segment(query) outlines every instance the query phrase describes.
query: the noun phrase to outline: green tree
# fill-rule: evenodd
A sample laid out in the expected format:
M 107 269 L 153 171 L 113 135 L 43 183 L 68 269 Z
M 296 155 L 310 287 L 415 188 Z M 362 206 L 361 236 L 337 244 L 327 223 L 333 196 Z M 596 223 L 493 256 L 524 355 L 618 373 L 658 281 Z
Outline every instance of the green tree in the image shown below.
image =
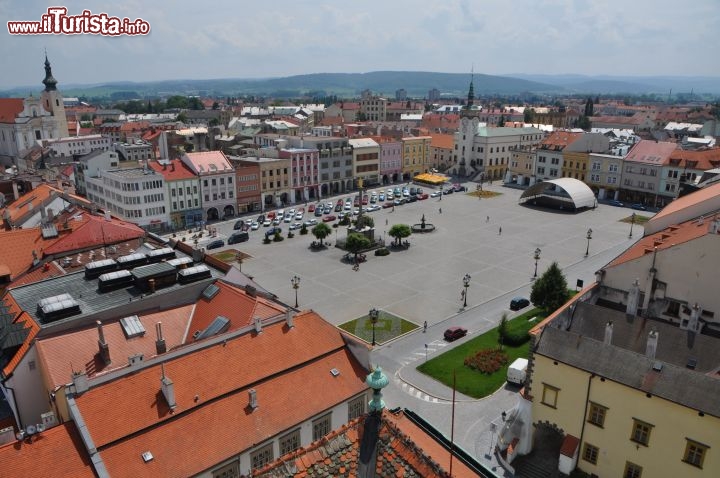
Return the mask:
M 531 300 L 534 305 L 543 309 L 548 313 L 551 313 L 563 305 L 570 298 L 567 282 L 558 265 L 557 262 L 553 262 L 543 274 L 537 279 L 533 285 L 531 293 Z
M 331 234 L 332 230 L 326 223 L 321 223 L 314 226 L 311 232 L 320 242 L 320 245 L 323 245 L 323 240 Z
M 507 313 L 502 313 L 501 320 L 498 326 L 498 341 L 501 347 L 501 349 L 504 344 L 504 340 L 507 335 L 508 331 L 507 320 Z
M 504 127 L 506 121 L 504 115 L 501 115 L 501 116 L 498 122 L 498 127 Z
M 219 103 L 216 101 L 214 101 L 212 105 L 212 110 L 218 110 L 219 108 Z
M 409 237 L 412 233 L 410 226 L 405 224 L 394 224 L 387 233 L 396 240 L 397 245 L 401 244 L 402 239 Z
M 185 123 L 187 123 L 187 116 L 183 113 L 181 113 L 177 115 L 176 120 L 177 121 Z
M 373 228 L 374 226 L 374 219 L 366 214 L 361 215 L 356 222 L 356 229 L 360 230 L 364 228 L 364 227 L 368 227 Z
M 534 113 L 535 113 L 533 108 L 525 108 L 524 113 L 524 122 L 527 123 L 533 123 L 534 121 Z
M 371 247 L 371 241 L 365 235 L 358 233 L 350 233 L 347 237 L 345 245 L 346 249 L 350 252 L 354 254 L 354 259 L 357 264 L 357 256 L 360 251 L 365 250 Z
M 168 109 L 172 109 L 176 108 L 181 109 L 188 109 L 188 98 L 180 95 L 176 95 L 168 98 L 166 102 L 166 106 Z

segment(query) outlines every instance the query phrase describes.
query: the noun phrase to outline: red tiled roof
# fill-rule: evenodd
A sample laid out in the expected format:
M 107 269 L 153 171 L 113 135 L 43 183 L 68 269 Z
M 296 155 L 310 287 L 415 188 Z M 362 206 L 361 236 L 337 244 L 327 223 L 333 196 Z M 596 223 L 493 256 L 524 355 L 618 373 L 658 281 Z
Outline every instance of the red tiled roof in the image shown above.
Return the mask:
M 111 363 L 107 367 L 98 355 L 98 332 L 95 326 L 40 340 L 36 344 L 38 356 L 51 387 L 68 383 L 73 372 L 84 371 L 89 377 L 126 367 L 130 356 L 141 353 L 146 360 L 157 355 L 155 342 L 156 338 L 155 324 L 161 321 L 163 335 L 168 352 L 180 346 L 194 305 L 190 304 L 155 313 L 142 315 L 138 317 L 146 332 L 140 337 L 126 338 L 119 320 L 103 323 L 103 333 L 110 352 Z
M 61 234 L 55 242 L 45 248 L 45 255 L 59 254 L 84 249 L 95 246 L 109 245 L 132 240 L 144 237 L 145 231 L 135 224 L 112 217 L 109 221 L 103 216 L 93 215 L 84 210 L 81 215 L 80 224 L 72 224 L 72 232 L 65 234 Z
M 11 280 L 30 269 L 36 257 L 39 261 L 43 256 L 45 249 L 51 242 L 43 239 L 40 227 L 26 229 L 16 229 L 9 231 L 0 231 L 0 244 L 2 244 L 2 254 L 0 257 L 0 265 L 6 265 L 11 275 Z M 34 250 L 35 256 L 32 255 Z
M 198 350 L 165 363 L 165 375 L 173 381 L 177 406 L 172 415 L 160 390 L 161 371 L 159 366 L 150 367 L 91 389 L 75 400 L 111 476 L 190 476 L 205 470 L 367 390 L 364 380 L 366 372 L 347 349 L 338 330 L 311 311 L 297 315 L 294 329 L 288 329 L 283 321 L 264 327 L 261 334 L 250 333 Z M 259 407 L 254 410 L 248 408 L 248 388 L 255 388 Z M 150 451 L 155 458 L 144 464 L 140 454 Z M 330 373 L 332 367 L 339 371 L 337 377 Z M 192 450 L 192 453 L 178 453 L 179 449 Z
M 454 135 L 448 134 L 431 134 L 432 139 L 431 144 L 432 147 L 447 149 L 452 149 L 454 144 Z
M 720 183 L 697 190 L 690 194 L 677 198 L 671 202 L 647 222 L 650 223 L 689 207 L 697 205 L 716 197 L 720 195 Z
M 229 161 L 222 151 L 207 151 L 203 152 L 187 153 L 184 155 L 197 171 L 201 174 L 230 172 L 233 168 Z M 211 165 L 215 166 L 215 170 L 211 169 Z
M 658 142 L 651 140 L 641 140 L 632 147 L 625 159 L 627 161 L 658 165 L 663 165 L 667 164 L 672 153 L 676 150 L 677 146 L 675 143 L 665 142 Z
M 249 333 L 228 341 L 223 345 L 212 346 L 167 362 L 164 367 L 166 375 L 173 380 L 178 407 L 175 413 L 186 412 L 201 405 L 206 401 L 223 395 L 317 357 L 343 348 L 344 343 L 339 330 L 312 312 L 304 312 L 295 317 L 295 327 L 289 331 L 283 321 L 264 327 L 261 334 Z M 157 425 L 171 418 L 164 401 L 158 402 L 157 395 L 160 389 L 160 366 L 155 366 L 140 371 L 129 377 L 92 389 L 77 399 L 97 446 L 102 446 L 149 426 Z M 202 398 L 198 403 L 193 399 L 197 394 Z
M 17 116 L 23 111 L 24 107 L 24 100 L 21 98 L 0 98 L 0 123 L 14 123 Z
M 148 161 L 148 166 L 155 171 L 163 175 L 166 181 L 170 181 L 192 179 L 198 177 L 181 161 L 176 159 L 174 160 L 170 160 L 170 164 L 164 169 L 163 165 L 156 161 Z M 171 166 L 174 165 L 174 168 Z
M 556 146 L 566 147 L 581 137 L 584 133 L 578 133 L 563 131 L 557 131 L 552 133 L 541 142 L 541 147 L 546 146 L 549 148 Z
M 208 327 L 216 317 L 222 316 L 230 320 L 230 330 L 236 330 L 253 324 L 255 317 L 266 319 L 284 314 L 286 309 L 273 302 L 259 296 L 251 297 L 243 290 L 218 280 L 216 284 L 220 290 L 211 300 L 202 299 L 197 302 L 190 326 L 188 328 L 189 333 L 186 341 L 190 341 L 194 331 L 201 331 Z
M 690 151 L 679 149 L 675 149 L 670 155 L 670 160 L 678 163 L 671 165 L 685 169 L 699 170 L 704 171 L 720 167 L 720 148 L 715 148 L 711 149 L 698 151 Z
M 12 477 L 49 476 L 56 478 L 66 477 L 70 478 L 95 477 L 95 473 L 78 432 L 73 422 L 70 422 L 48 429 L 30 440 L 12 442 L 0 447 L 0 462 L 3 476 Z
M 123 123 L 120 127 L 120 132 L 128 132 L 141 131 L 150 127 L 150 123 L 147 121 L 137 121 L 133 122 L 129 122 Z
M 11 222 L 14 222 L 37 209 L 42 205 L 47 203 L 53 198 L 61 195 L 64 191 L 46 183 L 42 183 L 30 191 L 24 194 L 4 208 L 0 209 L 0 213 L 4 218 L 7 214 Z M 78 202 L 84 203 L 89 205 L 90 201 L 85 198 L 70 194 L 69 197 Z
M 567 434 L 563 440 L 562 445 L 560 450 L 560 454 L 572 458 L 574 457 L 579 444 L 579 439 L 573 435 Z
M 13 280 L 9 287 L 13 288 L 32 283 L 41 281 L 50 278 L 63 275 L 67 272 L 62 269 L 54 262 L 46 262 L 42 266 L 28 272 L 20 275 L 17 279 Z

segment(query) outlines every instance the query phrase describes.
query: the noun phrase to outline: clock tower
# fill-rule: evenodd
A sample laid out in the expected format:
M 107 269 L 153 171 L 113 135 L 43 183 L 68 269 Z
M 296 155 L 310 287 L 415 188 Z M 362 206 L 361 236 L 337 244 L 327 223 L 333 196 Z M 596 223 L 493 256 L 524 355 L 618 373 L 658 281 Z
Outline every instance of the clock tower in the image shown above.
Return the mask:
M 51 132 L 51 137 L 58 138 L 69 136 L 67 121 L 65 113 L 62 94 L 57 89 L 57 80 L 52 76 L 51 66 L 46 53 L 44 66 L 45 70 L 45 77 L 42 82 L 46 86 L 41 94 L 42 107 L 54 117 L 55 123 L 55 131 Z

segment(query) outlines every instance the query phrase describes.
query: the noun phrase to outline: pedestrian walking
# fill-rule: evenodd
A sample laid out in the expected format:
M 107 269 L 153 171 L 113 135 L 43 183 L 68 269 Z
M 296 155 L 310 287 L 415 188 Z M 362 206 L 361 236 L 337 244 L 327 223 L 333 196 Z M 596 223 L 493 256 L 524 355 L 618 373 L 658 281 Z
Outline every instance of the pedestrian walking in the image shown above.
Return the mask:
M 424 328 L 423 333 L 426 333 L 427 329 L 427 321 L 424 321 Z
M 489 216 L 490 215 L 486 216 L 486 223 L 489 222 L 490 218 Z
M 386 217 L 386 225 L 388 225 L 388 220 Z
M 439 214 L 442 214 L 442 208 L 439 208 Z
M 502 233 L 502 227 L 499 227 L 499 235 L 503 234 Z

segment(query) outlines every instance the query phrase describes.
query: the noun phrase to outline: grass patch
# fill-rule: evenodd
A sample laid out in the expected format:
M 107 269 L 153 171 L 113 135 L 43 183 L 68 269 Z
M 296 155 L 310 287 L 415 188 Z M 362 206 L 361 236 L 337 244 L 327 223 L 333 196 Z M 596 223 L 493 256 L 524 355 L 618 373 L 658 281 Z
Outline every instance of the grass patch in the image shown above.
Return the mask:
M 641 215 L 639 214 L 635 214 L 634 224 L 642 224 L 647 223 L 650 219 L 650 217 Z M 629 216 L 619 220 L 619 222 L 629 223 L 633 223 L 632 216 Z
M 243 260 L 251 256 L 235 249 L 229 249 L 224 251 L 222 251 L 211 255 L 215 258 L 226 263 L 235 263 L 239 254 Z
M 399 336 L 406 333 L 419 328 L 419 325 L 406 320 L 384 311 L 379 311 L 378 319 L 375 325 L 375 340 L 377 344 L 382 344 Z M 372 343 L 373 328 L 372 323 L 368 315 L 361 317 L 339 325 L 339 328 L 352 334 L 369 343 Z
M 501 195 L 502 193 L 491 191 L 481 190 L 477 190 L 475 191 L 469 192 L 466 194 L 475 197 L 486 198 L 490 198 Z
M 489 375 L 476 371 L 464 365 L 465 358 L 483 349 L 489 349 L 498 347 L 498 329 L 494 328 L 486 333 L 472 339 L 424 363 L 417 367 L 418 371 L 434 378 L 449 387 L 453 387 L 453 369 L 456 375 L 456 390 L 473 398 L 481 398 L 491 394 L 505 384 L 508 366 L 517 358 L 528 358 L 529 342 L 517 347 L 504 346 L 503 351 L 508 355 L 508 363 L 497 371 Z M 508 330 L 517 333 L 527 332 L 546 316 L 541 309 L 534 309 L 507 322 Z M 537 317 L 532 321 L 528 320 Z

